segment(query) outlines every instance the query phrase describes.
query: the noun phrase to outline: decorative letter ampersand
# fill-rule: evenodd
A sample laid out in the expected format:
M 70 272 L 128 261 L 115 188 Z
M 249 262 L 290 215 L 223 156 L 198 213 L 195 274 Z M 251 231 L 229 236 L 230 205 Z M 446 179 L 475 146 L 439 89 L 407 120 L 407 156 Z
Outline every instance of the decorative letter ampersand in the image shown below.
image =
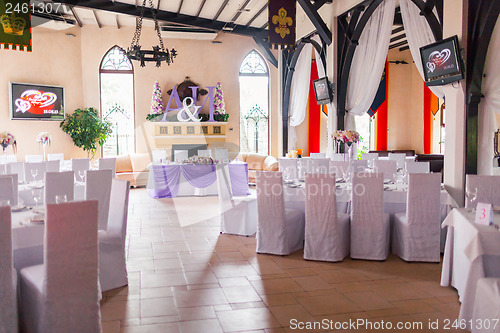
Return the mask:
M 196 117 L 198 113 L 198 112 L 201 107 L 199 106 L 194 105 L 194 101 L 192 97 L 187 97 L 182 102 L 183 106 L 180 110 L 177 115 L 177 118 L 179 122 L 185 122 L 189 121 L 200 122 L 201 120 L 202 119 Z M 186 114 L 188 118 L 186 119 L 181 115 L 184 113 Z M 191 107 L 194 108 L 194 112 L 191 112 Z M 190 102 L 189 104 L 187 103 Z

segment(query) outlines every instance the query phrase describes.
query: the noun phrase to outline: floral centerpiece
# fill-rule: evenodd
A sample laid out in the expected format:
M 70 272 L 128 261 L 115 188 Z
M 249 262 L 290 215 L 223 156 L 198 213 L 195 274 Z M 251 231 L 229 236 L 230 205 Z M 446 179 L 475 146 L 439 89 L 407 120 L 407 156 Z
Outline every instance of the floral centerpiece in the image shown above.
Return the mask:
M 17 143 L 15 137 L 10 133 L 6 131 L 2 131 L 4 132 L 0 132 L 0 145 L 2 146 L 4 155 L 6 154 L 6 150 L 9 145 L 12 145 L 14 152 L 14 154 L 17 150 Z
M 360 141 L 360 136 L 358 132 L 351 130 L 337 130 L 332 134 L 332 138 L 336 141 L 338 142 L 347 144 L 349 146 Z
M 206 156 L 202 156 L 194 155 L 183 161 L 182 160 L 182 164 L 187 164 L 206 165 L 211 165 L 219 163 L 220 162 L 216 160 L 211 157 Z
M 153 94 L 151 104 L 151 108 L 150 112 L 146 117 L 147 120 L 152 121 L 159 120 L 159 118 L 164 112 L 164 107 L 162 99 L 161 90 L 158 80 L 157 82 L 156 80 L 153 89 Z
M 47 132 L 40 132 L 37 136 L 35 141 L 41 145 L 50 145 L 51 141 L 51 135 Z

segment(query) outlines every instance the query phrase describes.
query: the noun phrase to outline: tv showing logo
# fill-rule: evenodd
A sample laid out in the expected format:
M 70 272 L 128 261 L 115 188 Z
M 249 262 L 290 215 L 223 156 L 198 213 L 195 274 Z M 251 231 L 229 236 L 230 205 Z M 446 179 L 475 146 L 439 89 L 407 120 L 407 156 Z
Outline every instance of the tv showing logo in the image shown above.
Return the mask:
M 449 60 L 451 55 L 451 51 L 450 50 L 446 48 L 441 51 L 433 51 L 429 56 L 428 63 L 427 61 L 426 65 L 428 69 L 431 73 L 437 68 L 439 68 L 445 65 L 448 60 Z
M 10 83 L 10 97 L 11 119 L 53 120 L 64 120 L 64 92 L 63 87 L 17 83 Z
M 15 112 L 23 112 L 21 113 L 29 112 L 33 114 L 43 114 L 50 113 L 48 114 L 58 113 L 58 110 L 53 110 L 54 105 L 57 100 L 56 94 L 49 92 L 45 92 L 38 90 L 28 90 L 23 92 L 19 98 L 15 100 L 16 109 Z

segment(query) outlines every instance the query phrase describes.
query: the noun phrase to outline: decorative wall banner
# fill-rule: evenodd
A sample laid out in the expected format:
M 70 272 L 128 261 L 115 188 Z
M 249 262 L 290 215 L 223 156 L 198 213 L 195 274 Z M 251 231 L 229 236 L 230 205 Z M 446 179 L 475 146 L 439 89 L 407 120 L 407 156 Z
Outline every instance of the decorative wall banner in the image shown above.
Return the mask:
M 385 69 L 384 69 L 380 85 L 377 94 L 373 103 L 368 112 L 372 116 L 376 113 L 376 150 L 387 150 L 388 136 L 388 96 L 389 72 L 389 68 L 387 60 L 386 62 Z
M 275 49 L 279 44 L 284 48 L 290 47 L 295 48 L 296 30 L 296 0 L 268 0 L 268 7 L 269 19 L 268 23 L 269 27 L 269 40 L 270 46 L 274 45 Z
M 0 0 L 0 47 L 3 43 L 3 48 L 24 51 L 25 47 L 29 53 L 32 49 L 31 28 L 30 4 L 29 0 Z

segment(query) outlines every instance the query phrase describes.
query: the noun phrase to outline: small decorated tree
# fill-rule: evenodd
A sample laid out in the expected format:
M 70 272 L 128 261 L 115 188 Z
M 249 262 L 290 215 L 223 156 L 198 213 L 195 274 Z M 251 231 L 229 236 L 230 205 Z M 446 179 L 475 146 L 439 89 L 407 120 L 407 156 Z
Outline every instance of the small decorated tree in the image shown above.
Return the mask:
M 221 121 L 225 122 L 230 117 L 226 113 L 222 87 L 220 82 L 217 82 L 217 84 L 215 88 L 214 103 L 214 119 L 217 121 Z
M 156 80 L 153 89 L 153 94 L 151 104 L 151 110 L 149 114 L 147 115 L 146 119 L 151 121 L 156 119 L 161 115 L 162 115 L 164 111 L 164 107 L 162 99 L 161 91 L 158 80 L 157 82 Z

